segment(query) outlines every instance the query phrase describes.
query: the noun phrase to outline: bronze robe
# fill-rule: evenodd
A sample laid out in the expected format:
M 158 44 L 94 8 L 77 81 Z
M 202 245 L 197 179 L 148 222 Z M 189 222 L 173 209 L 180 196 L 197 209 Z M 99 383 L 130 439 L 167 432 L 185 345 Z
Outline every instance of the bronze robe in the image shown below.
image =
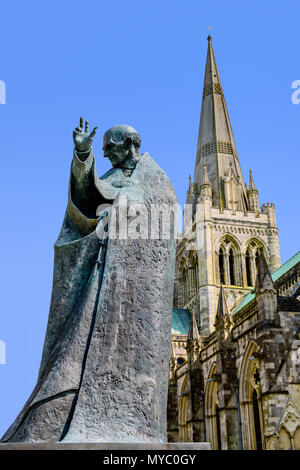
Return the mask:
M 166 417 L 169 357 L 175 257 L 175 237 L 152 239 L 99 239 L 96 230 L 97 223 L 96 208 L 103 203 L 112 204 L 117 211 L 122 196 L 127 196 L 128 207 L 138 202 L 143 203 L 150 212 L 151 204 L 165 204 L 172 208 L 176 206 L 176 197 L 172 185 L 164 172 L 147 153 L 142 155 L 131 175 L 126 177 L 121 169 L 112 169 L 99 179 L 96 173 L 93 152 L 83 163 L 74 152 L 70 178 L 68 206 L 61 231 L 55 246 L 53 289 L 48 323 L 41 364 L 37 384 L 23 409 L 3 437 L 1 442 L 51 442 L 55 441 L 82 442 L 134 442 L 143 441 L 166 442 Z

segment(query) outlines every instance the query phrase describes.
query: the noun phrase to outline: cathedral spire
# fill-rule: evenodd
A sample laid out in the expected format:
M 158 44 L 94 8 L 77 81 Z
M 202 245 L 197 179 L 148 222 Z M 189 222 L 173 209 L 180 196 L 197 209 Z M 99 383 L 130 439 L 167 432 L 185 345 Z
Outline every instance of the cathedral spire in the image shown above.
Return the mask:
M 199 189 L 203 179 L 202 174 L 204 163 L 207 167 L 208 177 L 213 189 L 213 206 L 217 206 L 221 209 L 226 208 L 231 208 L 244 211 L 247 206 L 247 197 L 244 183 L 236 148 L 230 121 L 225 100 L 213 49 L 211 36 L 208 36 L 208 44 L 204 82 L 200 122 L 198 138 L 196 163 L 194 181 Z M 229 194 L 225 194 L 223 182 L 230 170 L 230 163 L 234 177 L 233 185 L 231 185 Z

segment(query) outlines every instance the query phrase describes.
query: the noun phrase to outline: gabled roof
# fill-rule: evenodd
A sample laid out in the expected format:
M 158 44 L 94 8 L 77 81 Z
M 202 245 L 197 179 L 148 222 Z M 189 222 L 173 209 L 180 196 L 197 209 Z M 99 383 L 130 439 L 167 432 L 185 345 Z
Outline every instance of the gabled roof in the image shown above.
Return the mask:
M 274 283 L 276 281 L 285 274 L 300 262 L 300 251 L 298 251 L 295 255 L 283 264 L 276 270 L 272 273 L 272 279 Z M 246 295 L 232 312 L 233 315 L 240 311 L 247 305 L 255 298 L 255 291 L 254 289 Z
M 172 327 L 171 334 L 176 335 L 188 335 L 191 321 L 191 314 L 189 310 L 187 309 L 181 309 L 175 308 L 173 309 L 172 318 Z

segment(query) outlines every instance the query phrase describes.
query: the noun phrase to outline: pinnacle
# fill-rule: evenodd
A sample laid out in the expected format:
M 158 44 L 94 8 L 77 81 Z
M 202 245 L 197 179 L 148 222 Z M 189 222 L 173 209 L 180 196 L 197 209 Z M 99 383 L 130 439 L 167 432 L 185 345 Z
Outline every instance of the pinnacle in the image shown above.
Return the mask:
M 190 325 L 189 329 L 188 338 L 189 341 L 194 340 L 199 340 L 199 333 L 197 325 L 196 318 L 194 313 L 192 313 Z
M 227 304 L 226 299 L 224 294 L 223 285 L 221 285 L 220 290 L 219 298 L 216 316 L 217 319 L 221 317 L 224 319 L 225 317 L 229 317 L 229 313 Z
M 249 173 L 249 190 L 257 190 L 254 184 L 253 175 L 252 176 L 252 171 L 250 168 Z
M 269 283 L 273 284 L 273 283 L 270 271 L 265 258 L 263 251 L 261 249 L 259 256 L 257 265 L 257 269 L 256 288 L 258 288 L 263 287 L 266 283 L 269 284 Z
M 202 185 L 204 185 L 211 184 L 209 180 L 207 169 L 207 165 L 205 163 L 203 166 L 203 172 Z

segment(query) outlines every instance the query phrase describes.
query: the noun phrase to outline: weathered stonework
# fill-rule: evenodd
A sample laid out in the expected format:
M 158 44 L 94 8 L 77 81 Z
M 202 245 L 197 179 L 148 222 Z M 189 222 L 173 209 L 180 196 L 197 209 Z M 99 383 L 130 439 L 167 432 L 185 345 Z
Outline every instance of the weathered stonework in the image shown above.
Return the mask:
M 258 193 L 250 170 L 249 187 L 244 183 L 223 93 L 218 92 L 219 77 L 210 37 L 209 39 L 194 179 L 190 179 L 186 202 L 193 207 L 189 214 L 186 208 L 184 229 L 177 245 L 176 263 L 175 308 L 185 317 L 190 314 L 191 325 L 196 317 L 199 332 L 192 329 L 173 332 L 169 391 L 169 423 L 168 432 L 170 440 L 209 441 L 214 449 L 267 449 L 300 448 L 300 341 L 299 337 L 300 315 L 300 252 L 281 267 L 279 244 L 274 203 L 263 204 L 259 210 Z M 178 348 L 178 337 L 184 344 L 184 332 L 186 340 L 186 355 Z M 229 142 L 230 146 L 220 145 L 216 142 Z M 176 362 L 178 356 L 186 361 Z
M 169 438 L 172 442 L 182 439 L 210 442 L 213 449 L 296 449 L 300 449 L 300 337 L 299 333 L 300 315 L 300 291 L 298 296 L 281 297 L 277 293 L 285 276 L 270 285 L 271 276 L 267 271 L 262 286 L 256 285 L 256 297 L 243 308 L 231 316 L 232 320 L 230 325 L 220 319 L 213 332 L 206 336 L 199 335 L 197 356 L 192 359 L 192 352 L 188 347 L 190 339 L 187 334 L 187 361 L 175 368 L 170 385 L 174 391 L 177 384 L 177 401 L 175 391 L 169 398 L 169 408 L 173 410 L 173 422 L 169 421 Z M 269 295 L 270 288 L 275 291 L 276 305 L 275 310 L 273 298 Z M 299 262 L 291 269 L 300 273 L 300 255 Z M 174 418 L 176 408 L 178 412 L 178 421 Z M 272 319 L 269 312 L 273 312 Z

